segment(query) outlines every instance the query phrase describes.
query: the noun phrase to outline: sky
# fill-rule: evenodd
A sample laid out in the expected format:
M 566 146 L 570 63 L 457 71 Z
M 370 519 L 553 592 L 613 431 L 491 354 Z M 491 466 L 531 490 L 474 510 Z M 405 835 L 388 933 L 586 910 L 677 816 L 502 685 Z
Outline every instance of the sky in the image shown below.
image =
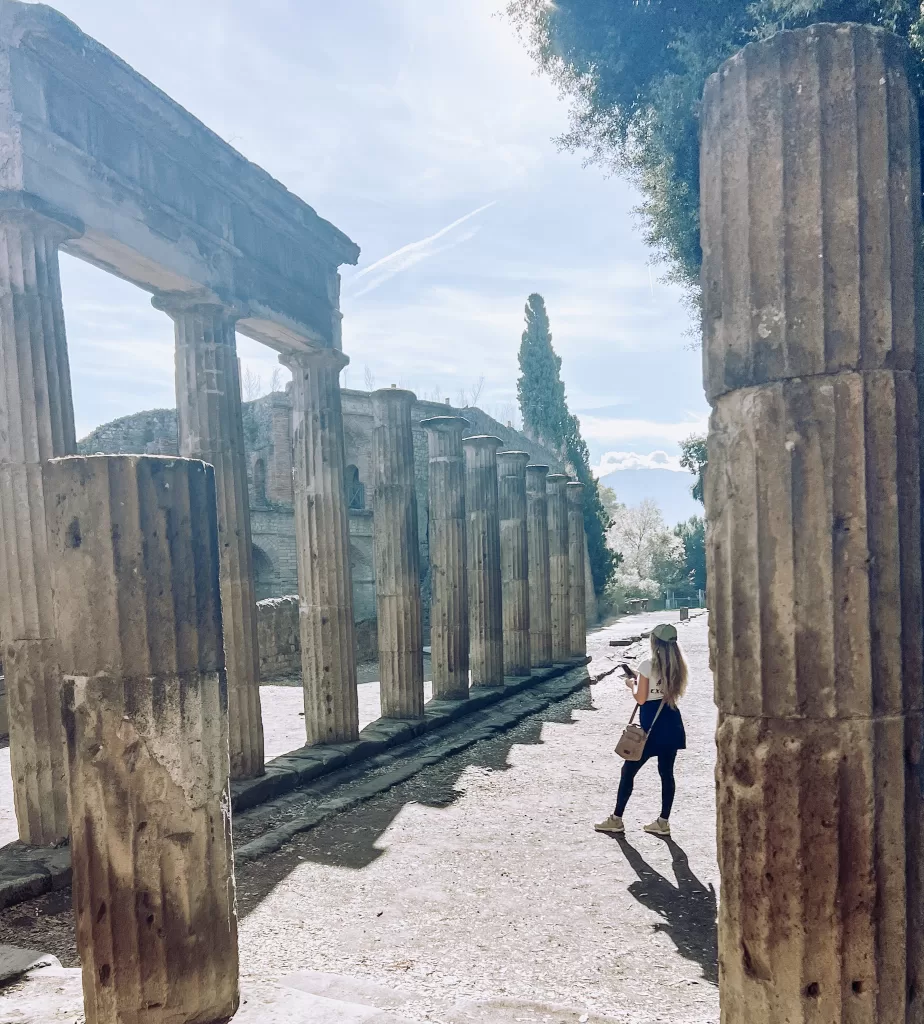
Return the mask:
M 560 152 L 553 139 L 567 127 L 567 103 L 535 69 L 497 0 L 434 3 L 430 0 L 260 0 L 138 0 L 53 0 L 54 5 L 350 236 L 362 249 L 359 266 L 342 268 L 343 347 L 351 359 L 342 383 L 357 388 L 398 384 L 424 397 L 449 397 L 455 404 L 482 385 L 477 404 L 500 419 L 516 421 L 517 355 L 527 294 L 538 290 L 546 301 L 571 411 L 578 415 L 595 465 L 620 492 L 620 480 L 632 480 L 631 501 L 644 495 L 645 481 L 670 481 L 667 514 L 672 521 L 697 511 L 678 460 L 680 439 L 705 429 L 700 352 L 691 347 L 688 316 L 679 288 L 664 282 L 664 268 L 652 264 L 633 211 L 639 199 L 626 182 L 585 164 L 583 155 Z M 71 257 L 62 256 L 62 276 L 78 437 L 104 422 L 142 409 L 174 405 L 172 324 L 144 292 Z M 244 372 L 268 389 L 277 361 L 273 351 L 239 336 Z

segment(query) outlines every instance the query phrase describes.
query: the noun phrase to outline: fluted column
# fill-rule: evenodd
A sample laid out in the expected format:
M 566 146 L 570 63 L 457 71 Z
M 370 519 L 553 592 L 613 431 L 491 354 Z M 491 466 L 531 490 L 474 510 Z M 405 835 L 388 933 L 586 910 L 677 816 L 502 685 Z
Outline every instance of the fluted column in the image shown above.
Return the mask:
M 565 486 L 568 505 L 569 583 L 570 636 L 571 656 L 577 658 L 586 656 L 586 611 L 585 558 L 586 550 L 583 511 L 583 500 L 584 486 L 580 482 L 571 481 Z
M 431 667 L 434 699 L 464 699 L 469 694 L 469 631 L 466 565 L 465 476 L 462 433 L 470 425 L 463 417 L 439 416 L 422 420 L 420 425 L 427 430 L 429 455 L 429 543 L 431 590 Z
M 264 746 L 260 696 L 255 593 L 253 579 L 250 513 L 243 431 L 239 363 L 236 350 L 235 317 L 219 305 L 186 301 L 176 295 L 155 297 L 154 305 L 168 313 L 175 322 L 175 361 L 179 452 L 184 457 L 203 460 L 215 467 L 225 653 L 227 665 L 231 778 L 257 777 L 264 772 Z
M 294 501 L 299 587 L 299 619 L 306 733 L 308 744 L 348 742 L 358 739 L 359 727 L 353 601 L 348 512 L 344 483 L 345 470 L 343 426 L 339 374 L 349 361 L 341 351 L 325 349 L 304 353 L 290 353 L 283 361 L 293 372 Z
M 422 613 L 421 609 L 419 536 L 411 410 L 417 397 L 411 392 L 393 387 L 373 392 L 373 532 L 382 717 L 390 718 L 410 718 L 423 716 L 424 710 Z
M 60 226 L 31 214 L 6 212 L 0 215 L 0 636 L 3 642 L 14 802 L 21 841 L 43 846 L 66 839 L 68 827 L 65 751 L 60 719 L 60 677 L 55 646 L 52 596 L 46 539 L 42 464 L 48 459 L 72 453 L 76 446 L 70 377 L 58 264 L 58 247 L 67 234 Z
M 549 470 L 549 466 L 537 465 L 527 465 L 526 472 L 528 554 L 530 653 L 532 667 L 549 667 L 552 663 L 550 568 L 547 498 L 546 480 Z
M 468 598 L 469 606 L 471 686 L 502 686 L 504 676 L 502 598 L 497 468 L 496 450 L 503 444 L 499 438 L 481 435 L 463 439 L 466 471 L 465 489 Z
M 568 501 L 566 488 L 570 478 L 562 474 L 550 474 L 547 478 L 547 498 L 549 546 L 552 658 L 555 663 L 567 662 L 572 657 L 570 633 L 570 555 L 568 531 Z
M 98 456 L 53 460 L 45 466 L 49 542 L 61 663 L 72 826 L 73 897 L 87 1024 L 122 1024 L 126 1022 L 227 1021 L 238 1005 L 238 957 L 230 819 L 228 709 L 222 633 L 216 493 L 213 468 L 199 461 L 143 456 Z
M 530 457 L 526 452 L 504 452 L 497 455 L 501 564 L 504 670 L 505 676 L 529 676 L 531 668 L 530 643 L 530 607 L 529 602 L 526 467 Z
M 924 1018 L 921 753 L 922 635 L 916 279 L 921 230 L 917 96 L 906 79 L 906 49 L 895 37 L 871 27 L 819 25 L 749 46 L 723 66 L 706 86 L 702 127 L 702 198 L 704 375 L 712 410 L 706 492 L 710 629 L 719 719 L 717 738 L 718 853 L 722 884 L 719 918 L 720 997 L 725 1022 L 899 1024 Z

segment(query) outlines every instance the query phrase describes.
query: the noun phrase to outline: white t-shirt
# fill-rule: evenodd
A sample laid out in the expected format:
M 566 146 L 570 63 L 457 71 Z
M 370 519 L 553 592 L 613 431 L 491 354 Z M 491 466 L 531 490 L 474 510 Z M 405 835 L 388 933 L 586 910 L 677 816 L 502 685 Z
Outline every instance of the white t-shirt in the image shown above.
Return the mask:
M 644 658 L 637 668 L 638 675 L 647 677 L 649 681 L 649 692 L 647 700 L 662 700 L 664 695 L 661 678 L 652 676 L 652 662 L 650 658 Z

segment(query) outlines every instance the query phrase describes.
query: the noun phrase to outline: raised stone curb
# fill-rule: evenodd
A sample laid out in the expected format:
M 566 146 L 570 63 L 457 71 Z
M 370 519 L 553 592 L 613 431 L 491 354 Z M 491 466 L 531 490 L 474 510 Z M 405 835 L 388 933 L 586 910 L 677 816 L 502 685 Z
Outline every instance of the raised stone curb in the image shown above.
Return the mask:
M 306 814 L 286 822 L 241 846 L 235 852 L 236 865 L 253 861 L 276 852 L 297 835 L 309 830 L 336 814 L 366 801 L 409 779 L 422 770 L 512 727 L 525 718 L 614 672 L 616 665 L 593 677 L 577 666 L 513 697 L 500 707 L 483 713 L 444 740 L 431 741 L 419 747 L 419 753 L 406 747 L 375 758 L 370 762 L 322 780 L 319 784 L 305 787 L 306 792 L 320 795 L 332 788 L 350 783 L 351 777 L 361 779 L 344 793 L 323 802 Z M 367 777 L 368 768 L 381 768 L 399 760 L 403 762 L 386 771 Z
M 260 778 L 232 782 L 232 809 L 237 812 L 249 809 L 298 788 L 324 775 L 360 761 L 365 761 L 391 748 L 442 727 L 529 688 L 534 688 L 589 662 L 587 658 L 536 670 L 528 677 L 507 677 L 502 687 L 473 687 L 468 699 L 455 701 L 447 700 L 433 700 L 427 703 L 424 719 L 379 719 L 362 729 L 358 742 L 304 747 L 268 761 L 265 774 Z
M 411 720 L 378 719 L 361 731 L 358 742 L 302 748 L 268 761 L 264 776 L 232 783 L 232 809 L 238 813 L 303 787 L 322 793 L 350 779 L 343 770 L 354 769 L 356 778 L 407 755 L 407 744 L 463 718 L 472 717 L 472 727 L 459 736 L 437 745 L 430 743 L 426 754 L 415 760 L 411 774 L 505 728 L 500 722 L 509 719 L 509 725 L 592 681 L 586 672 L 578 673 L 578 681 L 571 686 L 569 675 L 591 662 L 589 657 L 535 671 L 528 677 L 508 677 L 503 687 L 473 688 L 468 700 L 428 702 L 424 719 Z M 0 849 L 0 910 L 69 885 L 71 881 L 70 847 L 29 847 L 17 841 Z M 493 713 L 491 723 L 477 716 L 493 705 L 527 691 L 537 699 L 526 702 L 527 710 L 508 712 L 507 706 Z M 381 780 L 388 780 L 385 790 L 405 779 L 405 766 L 370 781 L 369 785 L 379 786 Z M 321 820 L 342 808 L 340 799 L 325 803 Z M 350 798 L 346 807 L 383 791 L 378 787 L 360 798 Z M 245 852 L 269 837 L 264 836 L 239 848 Z M 563 677 L 560 695 L 547 687 Z M 242 854 L 242 860 L 254 859 L 262 853 Z M 293 833 L 312 827 L 311 822 Z M 307 818 L 290 824 L 302 825 Z

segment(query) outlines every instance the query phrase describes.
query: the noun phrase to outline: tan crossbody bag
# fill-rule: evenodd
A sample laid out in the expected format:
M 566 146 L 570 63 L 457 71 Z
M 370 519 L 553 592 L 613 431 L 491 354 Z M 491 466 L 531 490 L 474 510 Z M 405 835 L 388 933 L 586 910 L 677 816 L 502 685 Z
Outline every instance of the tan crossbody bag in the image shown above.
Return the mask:
M 644 730 L 640 725 L 634 724 L 634 720 L 640 706 L 637 702 L 628 723 L 614 751 L 627 761 L 637 761 L 641 760 L 649 733 Z M 663 697 L 652 723 L 652 730 L 664 706 L 665 701 Z

